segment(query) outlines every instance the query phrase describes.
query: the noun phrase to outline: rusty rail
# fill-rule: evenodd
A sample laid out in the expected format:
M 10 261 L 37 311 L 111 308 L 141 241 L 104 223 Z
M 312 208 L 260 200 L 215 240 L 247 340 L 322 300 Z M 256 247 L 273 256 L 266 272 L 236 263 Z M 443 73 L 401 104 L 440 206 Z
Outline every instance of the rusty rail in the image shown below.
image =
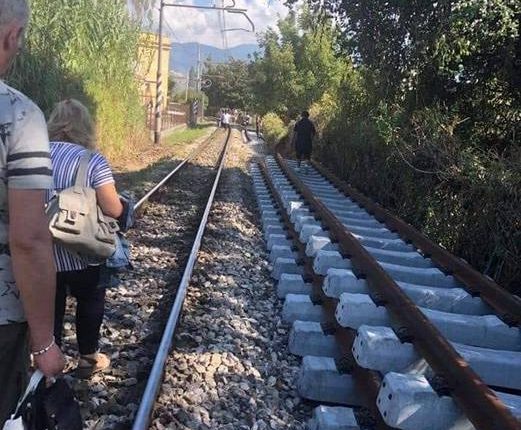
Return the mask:
M 264 179 L 273 198 L 277 204 L 278 208 L 278 213 L 282 220 L 286 229 L 287 237 L 292 241 L 304 268 L 305 276 L 311 283 L 313 287 L 314 298 L 319 300 L 325 309 L 330 319 L 328 322 L 332 329 L 340 347 L 343 360 L 349 364 L 349 370 L 357 386 L 364 397 L 364 405 L 371 413 L 375 421 L 375 430 L 393 430 L 383 420 L 378 410 L 376 401 L 381 383 L 381 378 L 377 372 L 360 367 L 356 362 L 352 354 L 352 346 L 356 333 L 354 330 L 341 327 L 337 322 L 335 316 L 335 311 L 338 300 L 327 297 L 322 290 L 324 276 L 315 274 L 312 267 L 312 259 L 306 256 L 305 251 L 305 245 L 300 242 L 298 233 L 294 229 L 293 225 L 288 215 L 284 209 L 283 203 L 274 185 L 264 160 L 261 160 L 259 163 Z
M 443 248 L 430 240 L 413 227 L 398 218 L 351 186 L 342 181 L 331 172 L 313 160 L 312 165 L 337 188 L 385 225 L 391 230 L 399 234 L 403 240 L 412 243 L 424 256 L 429 257 L 444 273 L 453 275 L 471 295 L 481 297 L 497 314 L 506 324 L 513 326 L 521 324 L 521 300 L 502 288 L 491 279 L 477 271 L 464 260 L 453 255 Z
M 348 257 L 360 276 L 364 276 L 370 289 L 377 294 L 381 302 L 405 331 L 417 350 L 427 361 L 437 375 L 443 379 L 449 388 L 453 397 L 473 424 L 479 430 L 520 430 L 520 423 L 494 393 L 468 365 L 436 328 L 367 251 L 324 204 L 317 199 L 310 190 L 292 171 L 278 153 L 276 159 L 280 167 L 300 194 L 304 197 L 320 219 L 337 241 L 342 252 Z
M 211 141 L 217 133 L 218 129 L 216 129 L 212 134 L 203 140 L 194 150 L 190 152 L 188 156 L 183 160 L 168 174 L 157 184 L 144 195 L 134 206 L 134 211 L 140 210 L 143 206 L 151 197 L 157 193 L 159 189 L 169 182 L 185 165 L 193 159 L 197 157 L 206 147 L 208 147 Z

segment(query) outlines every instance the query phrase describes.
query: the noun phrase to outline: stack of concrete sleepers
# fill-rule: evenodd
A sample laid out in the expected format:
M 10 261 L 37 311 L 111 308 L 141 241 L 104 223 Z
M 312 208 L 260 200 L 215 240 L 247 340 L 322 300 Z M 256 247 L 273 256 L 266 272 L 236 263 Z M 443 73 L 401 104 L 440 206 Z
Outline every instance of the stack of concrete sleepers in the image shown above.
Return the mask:
M 371 297 L 365 281 L 357 278 L 351 269 L 350 261 L 344 258 L 300 195 L 294 189 L 273 158 L 267 157 L 266 162 L 270 176 L 285 207 L 277 209 L 257 166 L 252 167 L 252 174 L 273 269 L 273 276 L 278 282 L 277 294 L 284 299 L 284 319 L 293 325 L 290 341 L 290 350 L 304 358 L 298 384 L 301 396 L 317 401 L 352 406 L 358 405 L 359 399 L 349 374 L 340 373 L 336 367 L 339 350 L 333 337 L 323 332 L 324 310 L 310 298 L 311 288 L 302 278 L 303 268 L 297 264 L 297 259 L 277 211 L 282 209 L 288 213 L 301 242 L 306 245 L 306 254 L 313 259 L 313 270 L 324 277 L 323 290 L 325 294 L 338 300 L 336 319 L 341 326 L 357 330 L 358 334 L 353 347 L 353 355 L 359 366 L 380 372 L 384 378 L 378 399 L 378 407 L 386 423 L 391 427 L 403 429 L 460 429 L 473 428 L 450 397 L 441 395 L 431 386 L 433 372 L 410 343 L 402 342 L 393 327 L 393 322 L 385 308 L 376 304 Z M 521 389 L 521 334 L 519 328 L 506 326 L 479 298 L 470 295 L 451 277 L 438 270 L 431 262 L 344 195 L 311 167 L 296 172 L 300 178 L 357 239 L 419 307 L 426 316 L 450 341 L 486 383 L 497 388 L 497 395 L 517 417 L 521 416 L 521 397 L 505 392 Z M 322 423 L 321 417 L 329 411 L 323 408 L 316 411 L 315 428 L 351 429 L 349 409 L 330 410 L 332 427 Z

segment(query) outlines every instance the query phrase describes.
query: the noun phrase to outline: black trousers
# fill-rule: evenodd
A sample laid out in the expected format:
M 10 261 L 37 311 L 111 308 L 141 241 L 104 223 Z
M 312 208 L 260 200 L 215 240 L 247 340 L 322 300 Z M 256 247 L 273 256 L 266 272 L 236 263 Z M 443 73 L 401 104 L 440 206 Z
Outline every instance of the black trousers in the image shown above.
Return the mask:
M 296 154 L 298 160 L 309 160 L 311 157 L 312 149 L 312 145 L 311 141 L 303 141 L 297 140 L 295 144 L 295 148 Z
M 55 307 L 55 319 L 54 334 L 56 339 L 56 343 L 61 346 L 63 330 L 63 321 L 65 312 L 67 292 L 69 292 L 76 300 L 76 333 L 79 351 L 81 355 L 86 355 L 95 353 L 98 349 L 99 336 L 104 313 L 105 297 L 105 288 L 98 288 L 99 277 L 100 275 L 99 267 L 94 266 L 86 269 L 77 271 L 57 272 L 57 283 Z

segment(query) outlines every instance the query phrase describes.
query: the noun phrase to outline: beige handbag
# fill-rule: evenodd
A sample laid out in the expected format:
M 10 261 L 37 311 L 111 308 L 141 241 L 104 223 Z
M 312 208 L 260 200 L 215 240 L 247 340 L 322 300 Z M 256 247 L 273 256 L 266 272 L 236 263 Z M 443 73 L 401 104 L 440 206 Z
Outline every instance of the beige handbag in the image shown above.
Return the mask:
M 81 157 L 75 179 L 75 185 L 56 194 L 47 205 L 46 212 L 49 218 L 49 228 L 54 241 L 68 250 L 83 256 L 96 257 L 105 259 L 111 256 L 116 250 L 116 233 L 119 229 L 116 220 L 103 214 L 97 203 L 95 190 L 86 186 L 88 166 L 93 153 L 87 150 Z

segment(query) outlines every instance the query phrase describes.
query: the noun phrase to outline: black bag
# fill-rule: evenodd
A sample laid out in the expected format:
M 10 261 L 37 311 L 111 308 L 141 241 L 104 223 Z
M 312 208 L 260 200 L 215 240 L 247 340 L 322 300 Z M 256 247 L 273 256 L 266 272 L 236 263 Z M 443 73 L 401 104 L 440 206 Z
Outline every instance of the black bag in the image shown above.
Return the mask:
M 33 376 L 25 393 L 22 397 L 15 412 L 10 419 L 5 424 L 3 430 L 82 430 L 83 426 L 83 421 L 81 417 L 79 406 L 74 397 L 72 390 L 64 379 L 57 379 L 51 386 L 47 387 L 45 379 L 38 370 Z

